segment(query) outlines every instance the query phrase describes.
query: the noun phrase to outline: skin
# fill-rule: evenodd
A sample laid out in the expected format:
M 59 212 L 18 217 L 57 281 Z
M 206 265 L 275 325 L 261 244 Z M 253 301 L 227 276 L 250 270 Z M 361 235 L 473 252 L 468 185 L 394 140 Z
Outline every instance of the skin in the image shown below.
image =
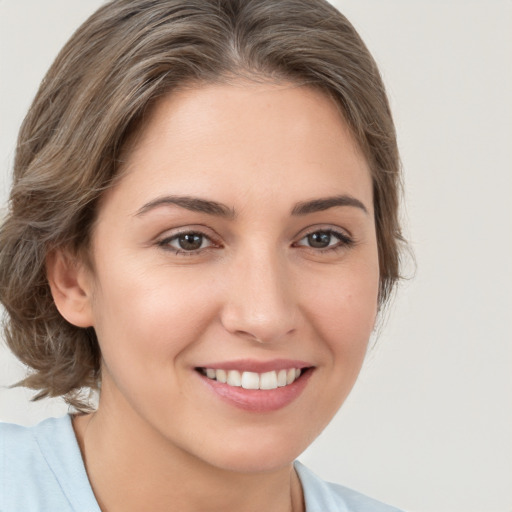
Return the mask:
M 157 510 L 206 511 L 303 510 L 302 492 L 291 462 L 321 433 L 350 392 L 362 364 L 376 316 L 379 274 L 370 171 L 334 102 L 318 91 L 288 84 L 238 83 L 191 88 L 178 91 L 158 102 L 125 159 L 122 178 L 103 197 L 92 239 L 93 271 L 59 251 L 48 259 L 48 275 L 57 306 L 67 320 L 79 326 L 95 326 L 102 352 L 102 388 L 99 409 L 93 414 L 75 418 L 74 425 L 93 490 L 103 511 Z M 194 367 L 245 358 L 261 361 L 283 358 L 305 360 L 313 369 L 305 388 L 293 402 L 274 412 L 245 411 L 224 401 L 206 387 Z M 166 195 L 200 198 L 223 204 L 229 215 L 215 215 L 170 204 L 147 206 Z M 300 215 L 291 214 L 299 203 L 337 196 L 351 197 L 363 205 L 334 206 Z M 177 233 L 202 232 L 201 249 L 181 252 Z M 309 233 L 327 233 L 328 248 L 312 247 Z

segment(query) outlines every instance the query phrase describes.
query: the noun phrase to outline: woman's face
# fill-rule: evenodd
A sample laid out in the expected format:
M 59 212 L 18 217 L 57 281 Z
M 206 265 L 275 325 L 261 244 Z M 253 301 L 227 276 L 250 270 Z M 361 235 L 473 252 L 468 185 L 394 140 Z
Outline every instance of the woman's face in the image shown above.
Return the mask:
M 102 392 L 98 415 L 107 410 L 112 420 L 163 440 L 171 448 L 220 468 L 256 472 L 285 466 L 304 450 L 329 422 L 352 388 L 361 366 L 376 316 L 379 275 L 370 172 L 336 107 L 329 98 L 312 89 L 287 85 L 240 84 L 203 86 L 174 93 L 158 102 L 124 163 L 124 176 L 103 198 L 93 236 L 94 275 L 88 284 L 92 302 L 92 321 L 103 353 Z

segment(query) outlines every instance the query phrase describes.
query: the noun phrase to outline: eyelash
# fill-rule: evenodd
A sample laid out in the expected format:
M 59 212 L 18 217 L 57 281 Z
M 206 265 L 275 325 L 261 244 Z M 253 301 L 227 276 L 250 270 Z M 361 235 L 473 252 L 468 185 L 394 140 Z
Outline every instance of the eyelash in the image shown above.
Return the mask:
M 223 247 L 220 243 L 214 241 L 212 237 L 200 231 L 193 230 L 176 233 L 157 242 L 158 246 L 165 250 L 172 251 L 177 255 L 189 256 L 193 256 L 209 249 Z M 329 228 L 327 229 L 316 229 L 306 233 L 299 240 L 293 244 L 293 247 L 305 247 L 316 252 L 326 253 L 332 251 L 338 251 L 352 246 L 356 243 L 350 236 L 342 232 Z M 191 236 L 197 236 L 202 238 L 201 246 L 205 240 L 210 242 L 210 245 L 193 250 L 188 250 L 171 246 L 171 242 L 176 241 L 181 237 L 186 235 Z M 337 239 L 338 243 L 321 248 L 317 248 L 300 244 L 301 241 L 315 234 L 326 234 Z
M 349 248 L 355 244 L 354 239 L 349 236 L 345 233 L 331 228 L 324 229 L 316 229 L 307 233 L 298 240 L 300 241 L 293 244 L 295 247 L 299 246 L 300 248 L 299 242 L 309 237 L 316 234 L 326 234 L 337 239 L 339 241 L 332 245 L 322 248 L 315 248 L 310 246 L 306 246 L 307 248 L 312 250 L 316 252 L 320 252 L 324 253 L 332 251 L 338 251 L 344 249 Z
M 211 237 L 200 231 L 194 230 L 184 231 L 176 233 L 171 236 L 158 241 L 157 245 L 165 250 L 172 251 L 177 255 L 189 256 L 193 256 L 198 254 L 204 251 L 212 248 L 221 247 L 221 244 L 215 242 Z M 171 242 L 177 240 L 181 237 L 186 235 L 193 236 L 198 236 L 202 238 L 202 243 L 206 240 L 210 242 L 210 245 L 207 247 L 201 247 L 195 250 L 187 250 L 171 246 Z

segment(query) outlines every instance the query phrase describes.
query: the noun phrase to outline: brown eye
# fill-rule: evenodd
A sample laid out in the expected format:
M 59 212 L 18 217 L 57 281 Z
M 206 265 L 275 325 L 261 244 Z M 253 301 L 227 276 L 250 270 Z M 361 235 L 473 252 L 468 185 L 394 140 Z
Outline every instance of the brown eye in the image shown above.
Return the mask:
M 329 246 L 333 237 L 330 232 L 323 231 L 320 231 L 310 234 L 306 237 L 309 245 L 314 248 L 325 248 Z
M 202 245 L 203 241 L 203 236 L 199 234 L 193 233 L 183 234 L 178 236 L 177 241 L 180 248 L 187 251 L 191 251 L 200 249 Z
M 317 230 L 306 235 L 295 244 L 296 246 L 303 247 L 307 247 L 320 250 L 327 249 L 334 249 L 351 246 L 354 242 L 350 237 L 342 232 L 331 230 Z
M 202 233 L 198 232 L 185 232 L 163 239 L 157 244 L 163 248 L 172 249 L 178 253 L 182 252 L 192 253 L 209 247 L 213 245 L 211 239 Z

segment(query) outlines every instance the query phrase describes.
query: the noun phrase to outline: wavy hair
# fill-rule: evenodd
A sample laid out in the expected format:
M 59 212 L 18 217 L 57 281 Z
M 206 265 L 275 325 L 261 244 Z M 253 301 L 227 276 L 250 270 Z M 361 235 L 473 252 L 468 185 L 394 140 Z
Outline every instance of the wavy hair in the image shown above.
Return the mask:
M 379 305 L 385 304 L 399 276 L 401 234 L 398 216 L 400 189 L 400 167 L 395 130 L 385 90 L 375 61 L 349 21 L 325 0 L 113 0 L 101 7 L 76 31 L 48 71 L 21 128 L 17 144 L 8 213 L 0 229 L 0 298 L 6 310 L 4 325 L 6 342 L 14 354 L 32 370 L 20 384 L 38 391 L 34 399 L 59 395 L 78 410 L 85 411 L 88 405 L 79 396 L 80 389 L 97 389 L 100 383 L 100 351 L 94 328 L 82 329 L 65 321 L 55 307 L 45 272 L 45 260 L 50 251 L 64 247 L 76 253 L 87 251 L 99 199 L 117 176 L 122 151 L 141 122 L 144 112 L 160 97 L 185 84 L 221 82 L 233 77 L 299 83 L 320 89 L 335 100 L 371 168 L 380 271 Z

